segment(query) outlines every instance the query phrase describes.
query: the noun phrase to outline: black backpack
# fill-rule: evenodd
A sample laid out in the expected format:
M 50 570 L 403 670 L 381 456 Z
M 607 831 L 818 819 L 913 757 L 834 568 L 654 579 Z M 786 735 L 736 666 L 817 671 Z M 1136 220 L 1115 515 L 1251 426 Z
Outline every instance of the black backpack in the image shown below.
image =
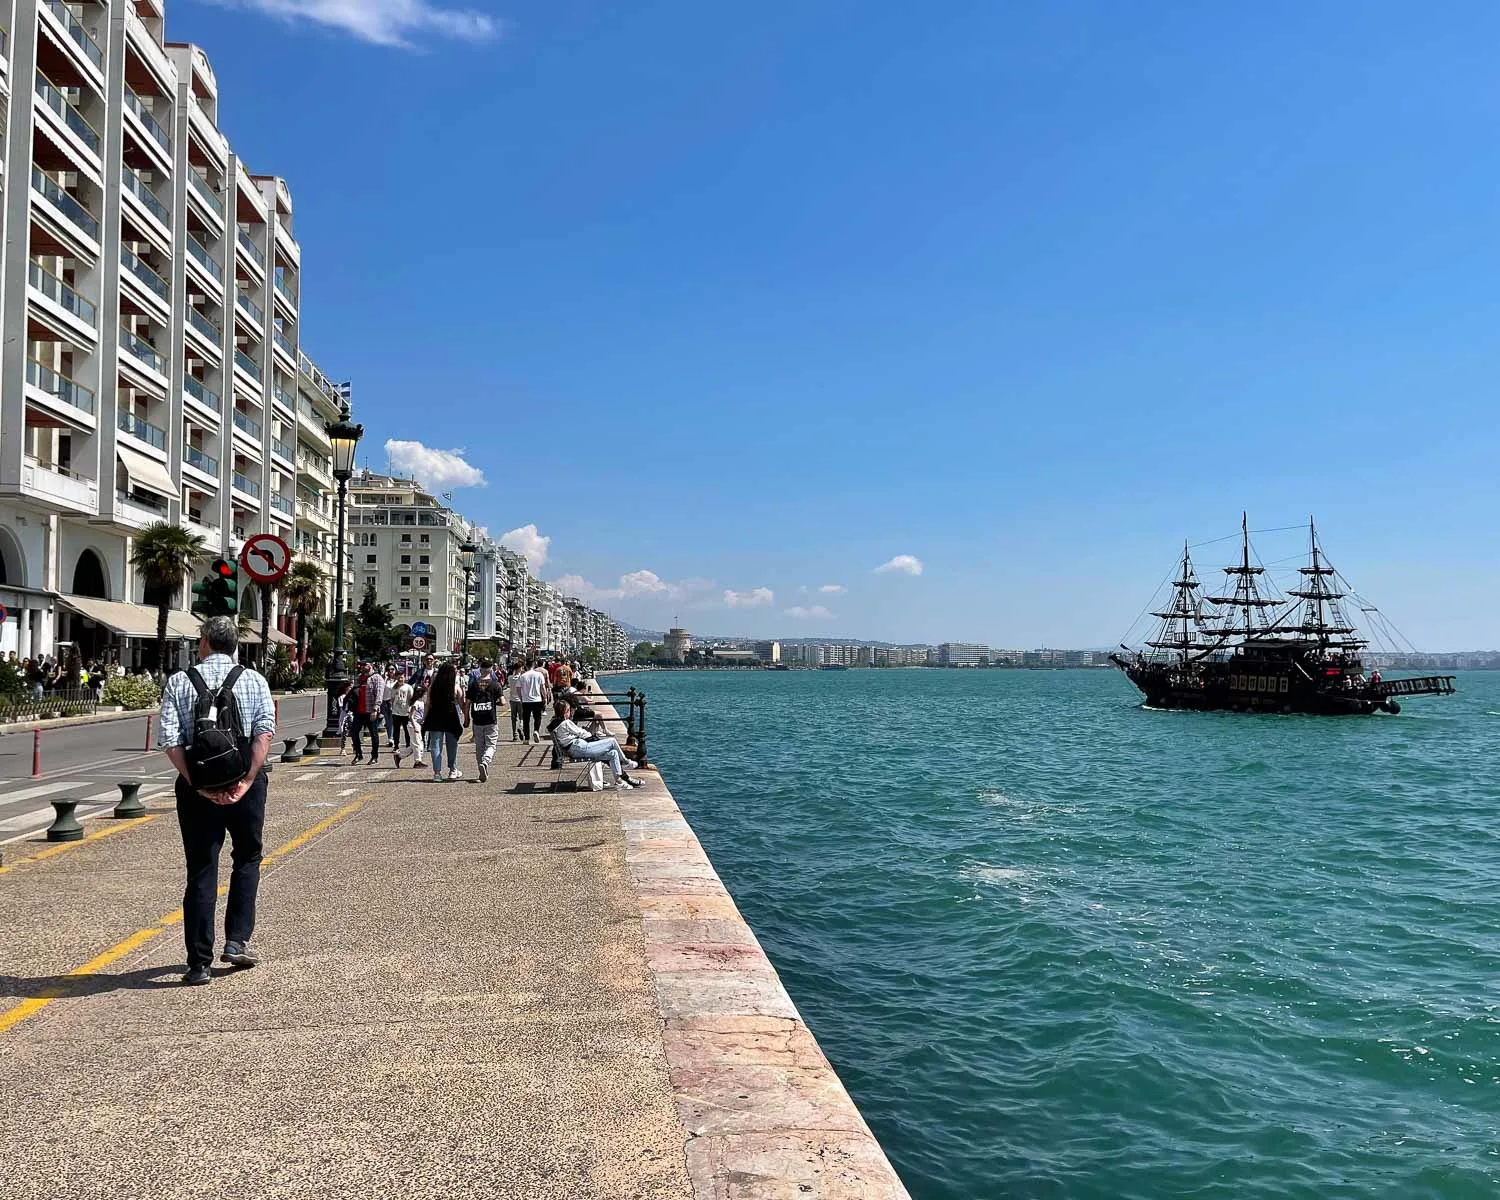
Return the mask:
M 248 774 L 249 762 L 248 740 L 244 738 L 233 688 L 245 669 L 236 665 L 223 682 L 217 696 L 211 693 L 196 666 L 186 672 L 198 696 L 194 715 L 192 740 L 184 750 L 190 783 L 198 791 L 214 791 L 226 789 L 241 781 Z

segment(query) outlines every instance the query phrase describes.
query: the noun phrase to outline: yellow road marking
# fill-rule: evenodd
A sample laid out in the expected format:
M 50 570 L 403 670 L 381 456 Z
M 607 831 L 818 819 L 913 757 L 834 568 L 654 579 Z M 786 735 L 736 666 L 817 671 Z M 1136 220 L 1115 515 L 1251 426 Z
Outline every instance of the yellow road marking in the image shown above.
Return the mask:
M 163 917 L 153 926 L 139 930 L 78 968 L 68 972 L 65 978 L 80 978 L 93 975 L 148 943 L 171 927 L 182 922 L 184 913 L 180 907 Z M 292 854 L 339 821 L 361 808 L 367 797 L 360 797 L 263 857 L 262 873 L 272 869 L 278 861 Z M 30 998 L 0 1013 L 0 1033 L 6 1032 L 66 994 L 66 988 L 50 990 L 48 994 Z M 41 857 L 81 843 L 67 843 L 36 856 Z M 101 837 L 115 831 L 113 827 L 92 836 Z M 216 895 L 223 896 L 227 891 L 227 886 L 219 886 Z
M 146 824 L 160 817 L 162 813 L 153 813 L 144 817 L 104 826 L 76 841 L 56 844 L 27 857 L 0 867 L 0 876 L 24 865 L 41 861 L 58 855 L 66 851 L 113 835 L 131 828 Z

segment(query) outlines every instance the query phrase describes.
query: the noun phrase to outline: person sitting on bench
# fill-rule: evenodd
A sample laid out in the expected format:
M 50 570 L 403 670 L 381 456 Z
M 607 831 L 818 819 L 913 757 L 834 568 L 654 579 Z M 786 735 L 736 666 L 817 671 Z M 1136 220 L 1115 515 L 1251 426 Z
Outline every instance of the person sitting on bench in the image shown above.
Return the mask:
M 641 781 L 629 777 L 628 770 L 636 767 L 637 763 L 624 757 L 616 738 L 605 736 L 596 737 L 572 721 L 572 706 L 565 700 L 557 700 L 554 705 L 555 720 L 553 724 L 552 734 L 555 744 L 564 757 L 576 761 L 602 762 L 608 764 L 618 788 L 637 788 L 642 786 Z

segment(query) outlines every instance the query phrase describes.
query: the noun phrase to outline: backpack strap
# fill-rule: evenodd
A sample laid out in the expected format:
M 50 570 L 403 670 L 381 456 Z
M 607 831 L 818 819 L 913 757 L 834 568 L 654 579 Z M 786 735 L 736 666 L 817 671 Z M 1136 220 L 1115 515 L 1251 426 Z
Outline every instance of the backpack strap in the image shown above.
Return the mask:
M 244 665 L 236 665 L 226 677 L 219 690 L 217 699 L 222 701 L 226 694 L 232 695 L 233 689 L 238 680 L 243 674 L 245 670 Z
M 200 702 L 211 697 L 206 684 L 196 666 L 191 666 L 184 672 L 197 693 L 197 697 Z

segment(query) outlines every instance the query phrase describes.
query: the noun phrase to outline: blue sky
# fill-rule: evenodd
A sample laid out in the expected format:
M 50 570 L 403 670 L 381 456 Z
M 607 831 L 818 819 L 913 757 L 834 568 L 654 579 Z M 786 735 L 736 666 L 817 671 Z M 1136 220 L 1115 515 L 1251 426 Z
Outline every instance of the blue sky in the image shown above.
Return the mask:
M 806 0 L 748 10 L 677 0 L 621 4 L 590 0 L 243 0 L 171 0 L 168 37 L 203 44 L 222 84 L 221 121 L 248 165 L 289 179 L 304 256 L 303 346 L 336 377 L 353 379 L 373 468 L 384 469 L 386 439 L 412 443 L 396 455 L 452 487 L 462 512 L 547 552 L 543 570 L 636 623 L 753 634 L 981 640 L 997 645 L 1109 645 L 1124 633 L 1181 546 L 1233 532 L 1244 507 L 1256 528 L 1289 526 L 1315 512 L 1332 558 L 1417 645 L 1432 649 L 1500 646 L 1495 396 L 1500 260 L 1497 219 L 1500 9 L 1482 3 L 1193 5 L 955 0 L 942 5 Z M 1279 534 L 1264 558 L 1296 551 L 1296 534 Z M 1205 548 L 1204 575 L 1220 565 L 1222 546 Z

